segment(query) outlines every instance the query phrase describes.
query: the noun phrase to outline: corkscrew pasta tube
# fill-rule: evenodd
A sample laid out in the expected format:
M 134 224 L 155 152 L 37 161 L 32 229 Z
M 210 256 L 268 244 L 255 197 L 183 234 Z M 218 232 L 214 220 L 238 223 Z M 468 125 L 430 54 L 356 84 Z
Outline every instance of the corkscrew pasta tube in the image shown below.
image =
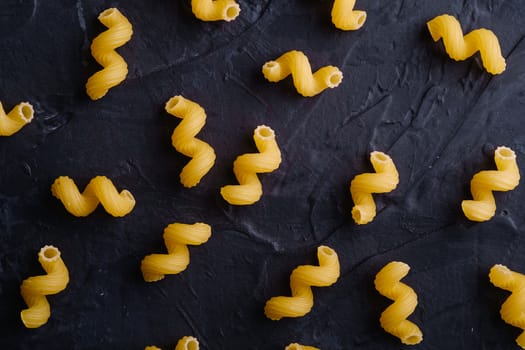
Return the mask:
M 370 160 L 376 173 L 367 173 L 358 175 L 351 181 L 350 188 L 352 199 L 355 205 L 352 210 L 352 217 L 357 224 L 366 224 L 372 221 L 376 214 L 376 206 L 371 193 L 385 193 L 393 191 L 397 186 L 399 182 L 399 175 L 392 159 L 386 153 L 374 151 L 370 156 Z
M 54 182 L 51 187 L 52 195 L 61 201 L 68 212 L 77 217 L 85 217 L 92 213 L 100 203 L 109 214 L 116 217 L 121 217 L 126 215 L 132 211 L 135 205 L 135 200 L 132 194 L 128 191 L 124 190 L 119 193 L 111 181 L 111 180 L 104 176 L 98 176 L 92 179 L 86 187 L 82 194 L 72 179 L 66 176 L 60 176 Z
M 204 110 L 200 105 L 181 96 L 174 96 L 166 104 L 165 109 L 168 113 L 183 120 L 175 129 L 172 135 L 172 146 L 179 152 L 193 159 L 187 164 L 183 169 L 180 175 L 180 180 L 183 185 L 188 188 L 196 186 L 214 165 L 216 157 L 214 150 L 210 145 L 196 138 L 196 134 L 199 133 L 206 123 L 206 115 Z
M 252 154 L 245 154 L 240 156 L 234 161 L 233 170 L 236 177 L 240 185 L 229 185 L 221 188 L 221 196 L 229 203 L 235 205 L 247 205 L 252 204 L 258 201 L 262 195 L 262 186 L 257 176 L 257 173 L 268 173 L 277 169 L 281 162 L 281 154 L 275 138 L 275 133 L 270 127 L 262 125 L 256 128 L 253 136 L 256 146 L 260 153 Z
M 303 52 L 294 50 L 286 53 L 275 60 L 267 62 L 263 65 L 262 70 L 264 77 L 271 82 L 278 82 L 284 79 L 291 74 L 298 93 L 306 97 L 311 97 L 316 95 L 328 88 L 335 88 L 340 84 L 343 78 L 343 74 L 337 67 L 331 66 L 326 66 L 321 68 L 313 74 L 311 68 L 309 61 Z
M 190 336 L 185 336 L 179 340 L 175 348 L 175 350 L 199 350 L 199 344 L 198 340 L 194 337 Z M 155 346 L 148 346 L 143 350 L 161 350 L 161 349 Z
M 380 270 L 375 279 L 375 287 L 378 292 L 389 299 L 395 301 L 381 314 L 380 321 L 381 327 L 387 332 L 399 338 L 403 344 L 410 345 L 414 345 L 419 343 L 424 339 L 421 331 L 417 325 L 407 320 L 407 317 L 413 313 L 418 303 L 416 294 L 413 289 L 399 281 L 408 274 L 410 268 L 406 263 L 394 261 L 388 264 Z
M 494 159 L 498 170 L 482 171 L 474 175 L 471 181 L 471 192 L 474 200 L 466 200 L 462 201 L 462 209 L 466 217 L 470 220 L 480 222 L 486 221 L 492 218 L 495 214 L 496 208 L 496 203 L 492 191 L 509 191 L 518 186 L 520 178 L 519 168 L 518 168 L 514 151 L 507 147 L 501 146 L 496 149 Z
M 122 46 L 130 40 L 133 33 L 131 24 L 125 16 L 116 8 L 111 8 L 102 12 L 97 19 L 109 29 L 102 33 L 93 40 L 91 47 L 91 52 L 96 61 L 104 68 L 91 76 L 88 80 L 86 86 L 86 90 L 89 97 L 93 100 L 97 100 L 105 96 L 109 89 L 119 84 L 124 81 L 128 73 L 127 63 L 124 60 L 114 49 Z
M 235 19 L 239 15 L 240 11 L 240 6 L 233 0 L 192 0 L 191 2 L 192 10 L 193 14 L 199 19 L 203 21 L 216 21 L 223 20 L 229 22 Z
M 366 11 L 361 11 L 353 10 L 356 0 L 335 0 L 333 6 L 331 14 L 333 24 L 339 29 L 344 30 L 357 30 L 361 28 L 364 24 L 366 20 Z
M 311 287 L 325 287 L 330 286 L 338 280 L 340 273 L 340 268 L 337 253 L 329 247 L 325 246 L 319 246 L 317 251 L 319 266 L 305 265 L 299 266 L 293 270 L 290 279 L 291 297 L 281 296 L 273 297 L 267 301 L 264 310 L 265 316 L 272 320 L 279 320 L 284 317 L 300 317 L 305 315 L 312 309 L 314 300 Z
M 5 112 L 1 103 L 0 104 L 0 136 L 10 136 L 17 132 L 26 125 L 32 121 L 34 113 L 33 106 L 27 102 L 23 102 L 15 106 L 7 115 Z
M 166 274 L 177 274 L 185 270 L 190 263 L 189 251 L 187 245 L 200 245 L 207 242 L 211 235 L 211 227 L 203 223 L 187 224 L 175 223 L 167 226 L 164 231 L 163 238 L 169 254 L 152 254 L 147 256 L 142 260 L 141 267 L 143 277 L 146 282 L 155 282 L 163 279 Z
M 472 31 L 464 36 L 459 21 L 452 16 L 444 14 L 436 17 L 426 23 L 433 40 L 436 42 L 441 39 L 443 39 L 445 50 L 450 57 L 457 61 L 465 60 L 479 51 L 484 68 L 491 74 L 500 74 L 505 70 L 506 66 L 505 59 L 502 55 L 498 39 L 492 31 L 483 28 Z
M 47 275 L 30 277 L 23 281 L 20 290 L 22 296 L 28 308 L 21 311 L 20 316 L 26 328 L 37 328 L 47 323 L 50 316 L 50 306 L 46 296 L 57 294 L 65 289 L 69 281 L 69 272 L 63 261 L 59 249 L 53 246 L 45 245 L 40 251 L 38 255 L 38 259 L 44 270 L 46 271 Z

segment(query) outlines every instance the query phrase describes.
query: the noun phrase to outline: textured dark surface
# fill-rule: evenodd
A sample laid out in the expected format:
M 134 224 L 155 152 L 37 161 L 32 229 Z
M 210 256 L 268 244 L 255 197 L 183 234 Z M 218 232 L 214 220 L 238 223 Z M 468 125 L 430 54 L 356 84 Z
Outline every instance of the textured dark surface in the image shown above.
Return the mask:
M 496 194 L 497 214 L 489 223 L 468 223 L 460 209 L 461 199 L 470 198 L 469 182 L 475 171 L 494 168 L 493 151 L 498 144 L 515 149 L 522 172 L 525 153 L 524 115 L 525 101 L 525 8 L 520 0 L 435 1 L 427 0 L 357 1 L 357 8 L 368 11 L 367 23 L 358 32 L 340 32 L 330 23 L 331 0 L 240 0 L 241 16 L 232 23 L 204 23 L 192 17 L 189 0 L 67 1 L 9 0 L 0 2 L 0 99 L 8 110 L 23 99 L 35 104 L 36 119 L 15 136 L 0 139 L 0 344 L 6 349 L 141 349 L 151 343 L 171 350 L 182 335 L 198 336 L 203 349 L 281 349 L 293 340 L 325 349 L 400 349 L 405 347 L 379 327 L 379 314 L 390 302 L 373 289 L 374 276 L 389 260 L 402 260 L 413 268 L 404 281 L 417 291 L 420 303 L 410 319 L 420 326 L 425 336 L 418 349 L 513 349 L 520 330 L 503 323 L 498 310 L 508 293 L 491 286 L 487 276 L 490 266 L 498 262 L 525 272 L 523 185 L 512 192 Z M 164 102 L 177 93 L 198 102 L 207 110 L 208 123 L 198 136 L 215 147 L 218 162 L 197 188 L 184 189 L 177 176 L 188 159 L 172 149 L 169 136 L 179 121 L 163 111 Z M 105 28 L 96 19 L 101 10 L 117 6 L 135 27 L 133 39 L 118 51 L 129 63 L 129 78 L 100 101 L 90 102 L 83 89 L 88 76 L 100 68 L 89 54 L 89 42 Z M 306 317 L 273 322 L 264 317 L 263 305 L 270 296 L 289 295 L 288 278 L 295 265 L 316 263 L 316 246 L 326 243 L 339 253 L 342 278 L 332 287 L 314 289 L 315 307 Z M 261 176 L 265 192 L 260 202 L 248 207 L 231 207 L 219 196 L 219 186 L 235 183 L 231 164 L 238 154 L 256 151 L 250 135 L 259 123 L 275 129 L 284 160 L 277 172 Z M 492 77 L 481 68 L 479 56 L 463 62 L 454 62 L 445 55 L 441 43 L 433 44 L 424 23 L 443 12 L 458 16 L 465 31 L 487 26 L 497 34 L 508 66 L 503 75 Z M 132 214 L 117 220 L 100 208 L 88 218 L 73 218 L 50 193 L 50 186 L 57 175 L 70 175 L 82 188 L 97 174 L 109 176 L 120 189 L 129 189 L 138 201 Z M 33 331 L 24 328 L 18 315 L 24 304 L 18 290 L 23 279 L 42 273 L 36 254 L 45 243 L 58 246 L 70 271 L 71 283 L 63 293 L 50 297 L 52 315 L 47 325 Z M 191 263 L 185 272 L 150 285 L 141 280 L 140 259 L 153 252 L 163 253 L 162 230 L 168 223 L 205 221 L 214 229 L 209 243 L 190 249 Z M 345 75 L 341 86 L 313 98 L 303 98 L 294 91 L 290 80 L 275 84 L 267 83 L 260 72 L 263 63 L 291 49 L 304 50 L 315 69 L 326 64 L 338 65 Z M 375 197 L 380 212 L 372 223 L 358 228 L 351 219 L 350 180 L 357 174 L 372 170 L 367 157 L 371 150 L 386 151 L 396 161 L 401 181 L 395 192 Z

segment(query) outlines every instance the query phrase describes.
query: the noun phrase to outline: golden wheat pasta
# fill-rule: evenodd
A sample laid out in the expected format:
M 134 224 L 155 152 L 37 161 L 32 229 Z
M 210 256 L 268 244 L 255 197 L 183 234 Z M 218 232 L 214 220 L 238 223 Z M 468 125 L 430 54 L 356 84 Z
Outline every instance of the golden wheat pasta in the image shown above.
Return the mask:
M 183 168 L 180 176 L 180 180 L 183 185 L 188 188 L 195 187 L 214 165 L 216 157 L 214 150 L 210 145 L 194 137 L 201 131 L 206 122 L 206 115 L 204 109 L 198 104 L 181 96 L 174 96 L 166 103 L 165 110 L 170 114 L 182 120 L 172 133 L 172 146 L 179 152 L 193 159 Z
M 498 39 L 492 31 L 484 28 L 474 30 L 464 35 L 458 20 L 452 16 L 445 14 L 436 17 L 427 22 L 428 29 L 434 41 L 438 41 L 439 39 L 443 39 L 445 50 L 450 57 L 457 61 L 465 60 L 479 51 L 484 68 L 491 74 L 500 74 L 505 70 L 506 66 L 505 59 L 502 55 Z
M 0 103 L 0 136 L 10 136 L 17 132 L 26 125 L 32 121 L 34 114 L 33 106 L 27 102 L 22 102 L 14 107 L 7 115 L 3 108 L 2 103 Z
M 380 320 L 381 327 L 387 332 L 399 338 L 403 344 L 412 345 L 420 343 L 423 339 L 422 333 L 418 326 L 406 318 L 413 313 L 418 303 L 417 296 L 413 289 L 399 281 L 408 274 L 410 268 L 406 263 L 394 261 L 389 263 L 378 272 L 375 279 L 375 287 L 378 292 L 389 299 L 395 302 L 385 309 L 381 315 Z
M 152 254 L 145 257 L 141 263 L 141 269 L 145 282 L 155 282 L 163 279 L 168 274 L 177 274 L 185 270 L 189 264 L 190 260 L 189 255 L 188 245 L 200 245 L 208 241 L 211 235 L 211 227 L 204 223 L 187 224 L 175 223 L 167 226 L 164 231 L 163 238 L 169 254 Z
M 462 201 L 462 209 L 466 217 L 470 220 L 480 222 L 486 221 L 490 219 L 495 215 L 496 205 L 493 191 L 508 191 L 512 190 L 518 186 L 520 178 L 519 169 L 516 160 L 516 155 L 514 151 L 509 148 L 504 146 L 500 146 L 495 151 L 494 159 L 498 170 L 482 171 L 474 175 L 470 184 L 473 200 L 466 200 Z
M 273 297 L 267 301 L 264 310 L 266 317 L 272 320 L 279 320 L 284 317 L 300 317 L 305 315 L 312 309 L 314 300 L 311 287 L 325 287 L 330 286 L 336 282 L 340 274 L 340 269 L 339 260 L 336 252 L 331 248 L 327 246 L 320 246 L 317 250 L 317 254 L 320 266 L 304 265 L 299 266 L 292 271 L 290 278 L 291 297 L 281 296 Z
M 146 350 L 162 350 L 162 349 L 155 346 L 147 346 L 143 349 Z
M 522 329 L 524 331 L 516 338 L 516 342 L 521 348 L 525 349 L 525 275 L 511 270 L 507 267 L 500 264 L 496 264 L 490 269 L 489 276 L 490 282 L 497 287 L 511 292 L 511 294 L 502 305 L 500 311 L 501 318 L 507 323 L 515 327 Z
M 320 350 L 320 349 L 315 347 L 302 345 L 297 343 L 291 343 L 284 349 L 287 350 Z
M 191 2 L 192 10 L 193 14 L 199 19 L 203 21 L 216 21 L 223 20 L 229 22 L 235 19 L 239 15 L 240 11 L 240 6 L 233 0 L 192 0 Z
M 275 133 L 269 126 L 261 125 L 255 129 L 253 138 L 259 153 L 241 155 L 234 161 L 233 168 L 234 173 L 240 185 L 229 185 L 221 188 L 221 196 L 229 203 L 235 205 L 249 205 L 258 201 L 262 195 L 262 185 L 257 176 L 257 173 L 268 173 L 277 169 L 281 162 L 281 154 L 275 138 Z
M 199 344 L 198 340 L 194 337 L 190 336 L 185 336 L 179 340 L 175 348 L 175 350 L 199 350 Z M 161 350 L 161 349 L 155 346 L 148 346 L 143 350 Z
M 354 206 L 352 210 L 352 217 L 357 224 L 366 224 L 372 221 L 376 214 L 376 206 L 371 193 L 387 193 L 393 191 L 397 186 L 399 182 L 399 175 L 392 159 L 386 153 L 374 151 L 370 155 L 370 160 L 376 173 L 366 173 L 358 175 L 351 181 L 350 190 Z
M 54 182 L 51 187 L 52 195 L 61 201 L 68 212 L 77 217 L 85 217 L 92 213 L 100 203 L 109 214 L 116 217 L 121 217 L 126 215 L 132 211 L 135 205 L 135 200 L 132 194 L 128 190 L 124 190 L 119 193 L 111 180 L 104 176 L 97 176 L 91 180 L 81 194 L 78 188 L 72 179 L 66 176 L 60 176 Z
M 292 75 L 294 85 L 298 93 L 306 97 L 314 96 L 329 88 L 335 88 L 340 84 L 343 78 L 343 74 L 337 67 L 331 66 L 326 66 L 321 68 L 312 74 L 311 66 L 308 59 L 302 51 L 293 50 L 284 54 L 275 60 L 267 62 L 263 65 L 262 70 L 264 77 L 271 82 L 278 82 L 286 78 L 287 76 Z
M 59 249 L 53 246 L 47 245 L 42 247 L 38 255 L 38 259 L 42 267 L 47 274 L 46 275 L 30 277 L 23 281 L 20 290 L 22 296 L 28 308 L 21 311 L 20 316 L 26 328 L 37 328 L 47 323 L 50 316 L 50 306 L 46 296 L 57 294 L 65 289 L 69 281 L 69 272 L 62 259 Z
M 117 8 L 111 8 L 102 12 L 98 18 L 100 22 L 106 26 L 108 30 L 102 33 L 94 39 L 91 45 L 91 52 L 96 61 L 104 68 L 91 76 L 86 83 L 86 90 L 89 97 L 93 100 L 97 100 L 105 96 L 108 90 L 124 81 L 128 73 L 128 69 L 127 64 L 124 60 L 114 49 L 122 46 L 130 40 L 133 34 L 132 25 L 124 15 Z
M 356 0 L 335 0 L 333 6 L 331 14 L 333 24 L 339 29 L 344 30 L 357 30 L 361 28 L 364 24 L 366 20 L 366 12 L 364 11 L 353 10 Z

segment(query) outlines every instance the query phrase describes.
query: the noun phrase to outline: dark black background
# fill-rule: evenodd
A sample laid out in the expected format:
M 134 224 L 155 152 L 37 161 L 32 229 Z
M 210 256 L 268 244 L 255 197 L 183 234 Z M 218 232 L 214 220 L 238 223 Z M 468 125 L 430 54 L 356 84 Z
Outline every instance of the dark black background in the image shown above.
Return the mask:
M 340 32 L 330 23 L 331 0 L 239 0 L 242 14 L 232 23 L 202 23 L 191 14 L 190 0 L 65 1 L 5 0 L 0 3 L 0 99 L 7 110 L 26 99 L 36 107 L 35 120 L 12 137 L 0 139 L 0 343 L 6 349 L 142 349 L 151 343 L 171 350 L 182 335 L 195 335 L 204 349 L 282 349 L 292 341 L 328 349 L 400 349 L 406 347 L 379 327 L 379 314 L 391 302 L 373 290 L 374 275 L 390 260 L 404 261 L 413 268 L 404 280 L 419 294 L 419 305 L 410 319 L 419 325 L 425 336 L 418 349 L 513 349 L 520 330 L 502 322 L 498 309 L 509 294 L 490 285 L 487 275 L 490 267 L 499 262 L 517 271 L 525 271 L 523 186 L 509 193 L 496 193 L 497 214 L 490 222 L 475 224 L 467 221 L 460 210 L 461 199 L 470 198 L 469 181 L 476 171 L 494 168 L 493 151 L 498 144 L 514 148 L 523 172 L 525 100 L 525 8 L 520 0 L 382 0 L 358 1 L 356 7 L 369 15 L 361 31 Z M 188 160 L 173 149 L 169 137 L 179 121 L 163 111 L 164 102 L 177 93 L 202 104 L 209 118 L 199 137 L 213 145 L 218 162 L 197 188 L 184 189 L 177 176 Z M 295 265 L 316 263 L 316 246 L 326 244 L 338 251 L 342 278 L 332 287 L 314 289 L 315 307 L 306 317 L 273 322 L 263 316 L 264 301 L 275 295 L 289 295 L 288 278 Z M 117 6 L 133 24 L 134 38 L 118 51 L 130 65 L 128 78 L 95 103 L 85 95 L 84 83 L 99 67 L 89 53 L 90 41 L 105 28 L 96 20 L 99 12 Z M 278 171 L 261 177 L 265 195 L 254 206 L 232 207 L 219 196 L 220 186 L 235 183 L 231 164 L 238 154 L 255 151 L 252 130 L 262 123 L 274 128 L 284 159 Z M 458 17 L 465 31 L 487 26 L 498 35 L 508 69 L 499 77 L 483 71 L 479 56 L 457 63 L 446 57 L 441 43 L 433 43 L 424 23 L 445 12 Z M 73 218 L 49 192 L 53 180 L 59 175 L 70 175 L 82 189 L 94 175 L 108 175 L 120 189 L 130 189 L 138 202 L 133 212 L 124 218 L 114 219 L 101 208 L 87 218 Z M 25 306 L 18 290 L 23 278 L 44 273 L 36 260 L 39 248 L 47 243 L 58 246 L 72 278 L 65 292 L 49 297 L 52 313 L 48 324 L 38 329 L 25 329 L 18 314 Z M 162 230 L 168 223 L 204 221 L 213 227 L 212 237 L 205 245 L 190 248 L 191 262 L 186 271 L 156 283 L 144 283 L 139 267 L 142 257 L 153 252 L 164 253 Z M 262 64 L 292 49 L 305 51 L 315 69 L 327 64 L 338 66 L 344 73 L 342 85 L 313 98 L 303 98 L 294 91 L 290 79 L 275 85 L 264 80 L 261 71 Z M 389 153 L 396 163 L 402 181 L 393 193 L 375 196 L 379 212 L 374 222 L 359 228 L 351 220 L 350 180 L 357 174 L 371 170 L 367 155 L 374 149 Z

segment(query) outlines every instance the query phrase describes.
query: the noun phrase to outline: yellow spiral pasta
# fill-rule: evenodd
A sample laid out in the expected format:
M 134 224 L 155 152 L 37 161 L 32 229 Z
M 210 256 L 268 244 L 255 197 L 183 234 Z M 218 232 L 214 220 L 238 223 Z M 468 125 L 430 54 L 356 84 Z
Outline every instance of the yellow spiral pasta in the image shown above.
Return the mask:
M 337 254 L 334 250 L 327 246 L 318 246 L 317 253 L 320 266 L 304 265 L 299 266 L 292 271 L 290 278 L 291 297 L 281 296 L 273 297 L 267 301 L 264 310 L 266 317 L 272 320 L 279 320 L 284 317 L 300 317 L 305 315 L 312 309 L 314 300 L 311 287 L 325 287 L 330 286 L 338 280 L 340 273 L 340 267 Z
M 97 100 L 105 96 L 109 89 L 121 83 L 126 77 L 128 73 L 127 62 L 114 50 L 130 41 L 133 33 L 132 26 L 126 17 L 117 8 L 111 8 L 102 12 L 98 18 L 100 22 L 110 29 L 102 33 L 93 40 L 91 47 L 91 52 L 96 61 L 104 68 L 91 76 L 88 80 L 86 86 L 87 93 L 92 100 Z
M 395 302 L 384 310 L 380 318 L 380 324 L 385 331 L 399 338 L 403 344 L 410 345 L 418 344 L 424 339 L 421 331 L 417 325 L 407 320 L 407 317 L 413 313 L 418 303 L 417 296 L 413 289 L 399 281 L 408 274 L 410 268 L 406 263 L 394 261 L 388 264 L 380 270 L 375 279 L 375 287 L 378 292 L 389 299 Z
M 240 6 L 233 0 L 192 0 L 191 2 L 192 10 L 193 14 L 199 19 L 203 21 L 216 21 L 223 20 L 229 22 L 235 19 L 239 15 L 240 11 Z
M 502 305 L 500 312 L 501 318 L 507 323 L 513 326 L 524 330 L 516 339 L 516 343 L 522 348 L 525 349 L 525 275 L 512 271 L 503 265 L 497 264 L 492 267 L 489 273 L 490 282 L 497 287 L 512 292 L 512 293 Z
M 199 350 L 199 344 L 198 340 L 194 337 L 190 336 L 185 336 L 179 340 L 175 348 L 175 350 Z M 148 346 L 143 350 L 161 350 L 161 349 L 155 346 Z
M 361 28 L 364 24 L 366 20 L 366 11 L 361 11 L 353 10 L 356 0 L 335 0 L 333 6 L 331 14 L 333 24 L 339 29 L 344 30 L 357 30 Z
M 385 193 L 390 192 L 396 188 L 399 182 L 399 175 L 395 166 L 391 158 L 385 153 L 375 151 L 371 152 L 370 159 L 376 173 L 366 173 L 358 175 L 351 181 L 350 190 L 354 206 L 352 210 L 352 217 L 357 224 L 366 224 L 372 221 L 376 214 L 376 206 L 371 193 Z
M 303 52 L 294 50 L 286 53 L 275 60 L 267 62 L 263 65 L 262 70 L 264 77 L 271 82 L 278 82 L 284 79 L 291 74 L 293 79 L 293 82 L 299 94 L 308 97 L 314 96 L 329 88 L 335 88 L 340 84 L 343 78 L 343 74 L 337 67 L 331 66 L 326 66 L 321 68 L 313 74 L 311 68 L 309 61 Z
M 200 245 L 208 241 L 211 235 L 211 227 L 203 223 L 187 224 L 175 223 L 167 226 L 164 231 L 163 238 L 169 254 L 152 254 L 147 256 L 142 260 L 141 267 L 143 277 L 146 282 L 155 282 L 163 279 L 166 274 L 177 274 L 185 270 L 190 263 L 189 251 L 187 245 Z
M 172 135 L 172 146 L 179 152 L 189 157 L 193 158 L 183 169 L 180 175 L 180 180 L 183 185 L 188 188 L 195 187 L 214 165 L 216 157 L 214 150 L 210 145 L 194 137 L 201 131 L 204 126 L 206 121 L 206 115 L 204 110 L 200 105 L 181 96 L 174 96 L 166 104 L 165 109 L 168 113 L 178 118 L 182 119 L 181 123 L 176 127 Z
M 82 194 L 72 179 L 66 176 L 60 176 L 54 182 L 51 187 L 52 195 L 61 201 L 68 212 L 77 217 L 85 217 L 92 213 L 100 203 L 109 214 L 116 217 L 121 217 L 126 215 L 131 212 L 135 205 L 135 200 L 132 194 L 128 190 L 124 190 L 119 193 L 113 184 L 111 180 L 104 176 L 98 176 L 92 179 L 86 187 Z
M 297 343 L 291 343 L 293 344 L 289 344 L 285 349 L 286 350 L 320 350 L 320 349 L 315 347 L 302 345 Z
M 460 24 L 457 19 L 452 16 L 444 14 L 436 17 L 426 23 L 434 42 L 443 39 L 445 50 L 450 57 L 457 61 L 465 60 L 479 51 L 484 68 L 491 74 L 500 74 L 505 70 L 506 66 L 505 59 L 502 55 L 498 39 L 492 31 L 483 28 L 472 31 L 464 36 Z
M 507 191 L 512 190 L 519 185 L 520 175 L 516 160 L 516 154 L 508 147 L 501 146 L 496 149 L 494 158 L 498 171 L 482 171 L 474 175 L 471 181 L 471 192 L 474 200 L 466 200 L 462 201 L 462 209 L 466 217 L 472 221 L 482 222 L 490 219 L 495 215 L 496 207 L 495 199 L 492 192 L 495 191 Z
M 245 154 L 240 156 L 234 161 L 233 168 L 234 173 L 240 185 L 229 185 L 221 188 L 221 196 L 229 203 L 235 205 L 249 205 L 258 201 L 262 195 L 262 186 L 257 176 L 257 173 L 268 173 L 277 169 L 281 162 L 281 153 L 275 139 L 275 133 L 270 127 L 262 125 L 256 128 L 253 137 L 257 148 L 260 153 L 252 154 Z
M 27 124 L 31 122 L 33 118 L 34 112 L 32 105 L 27 102 L 23 102 L 15 106 L 7 115 L 3 108 L 2 103 L 0 103 L 0 136 L 10 136 L 17 132 Z
M 57 294 L 65 289 L 69 281 L 69 275 L 68 270 L 60 256 L 60 251 L 56 247 L 47 245 L 42 247 L 38 255 L 38 259 L 43 269 L 46 271 L 47 275 L 30 277 L 23 281 L 20 290 L 22 296 L 28 308 L 21 311 L 20 316 L 26 328 L 37 328 L 47 323 L 50 316 L 50 306 L 46 296 Z

